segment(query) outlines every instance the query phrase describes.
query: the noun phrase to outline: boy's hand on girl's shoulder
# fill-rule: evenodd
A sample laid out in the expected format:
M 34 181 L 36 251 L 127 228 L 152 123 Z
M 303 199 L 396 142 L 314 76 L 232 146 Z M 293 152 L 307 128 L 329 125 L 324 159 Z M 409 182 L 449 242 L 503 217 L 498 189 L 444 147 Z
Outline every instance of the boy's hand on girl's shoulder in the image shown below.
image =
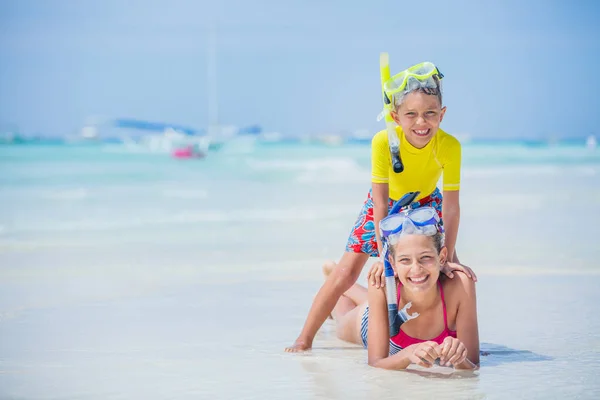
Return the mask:
M 371 267 L 367 275 L 367 279 L 368 283 L 377 288 L 385 287 L 385 269 L 383 261 L 376 261 Z M 394 268 L 394 275 L 397 276 L 396 270 Z
M 464 273 L 464 274 L 475 282 L 477 282 L 477 277 L 473 270 L 469 267 L 465 265 L 458 263 L 448 262 L 442 266 L 441 271 L 443 273 L 450 278 L 454 278 L 454 271 L 459 271 Z
M 377 288 L 385 286 L 385 270 L 384 265 L 382 261 L 376 261 L 371 267 L 367 275 L 367 279 L 368 283 Z

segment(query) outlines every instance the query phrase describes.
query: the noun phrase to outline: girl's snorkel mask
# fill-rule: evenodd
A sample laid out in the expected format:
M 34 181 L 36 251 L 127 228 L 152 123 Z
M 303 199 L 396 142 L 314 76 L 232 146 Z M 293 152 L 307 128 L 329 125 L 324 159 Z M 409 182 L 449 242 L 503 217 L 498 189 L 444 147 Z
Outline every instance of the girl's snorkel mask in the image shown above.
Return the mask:
M 408 309 L 413 305 L 409 301 L 402 310 L 398 311 L 397 296 L 397 290 L 393 268 L 390 261 L 389 246 L 396 244 L 399 239 L 402 235 L 415 234 L 419 234 L 429 236 L 433 236 L 439 232 L 443 233 L 443 228 L 437 211 L 432 207 L 421 207 L 423 208 L 410 209 L 389 215 L 381 220 L 379 225 L 383 247 L 383 260 L 385 268 L 386 294 L 388 305 L 389 333 L 391 337 L 397 335 L 401 325 L 411 319 L 418 317 L 419 313 L 408 314 Z
M 403 234 L 419 234 L 427 236 L 433 236 L 439 232 L 443 233 L 443 230 L 438 213 L 433 207 L 424 207 L 390 215 L 382 219 L 380 223 L 381 236 L 391 245 L 395 244 Z
M 382 113 L 379 115 L 378 120 L 385 119 L 386 126 L 391 157 L 392 166 L 395 173 L 401 173 L 404 169 L 400 154 L 400 143 L 395 129 L 396 124 L 390 113 L 399 106 L 406 95 L 411 92 L 420 89 L 431 92 L 432 95 L 436 89 L 441 93 L 441 82 L 443 75 L 433 63 L 429 62 L 424 62 L 411 67 L 392 77 L 390 73 L 389 58 L 388 53 L 380 53 L 380 74 L 384 107 Z

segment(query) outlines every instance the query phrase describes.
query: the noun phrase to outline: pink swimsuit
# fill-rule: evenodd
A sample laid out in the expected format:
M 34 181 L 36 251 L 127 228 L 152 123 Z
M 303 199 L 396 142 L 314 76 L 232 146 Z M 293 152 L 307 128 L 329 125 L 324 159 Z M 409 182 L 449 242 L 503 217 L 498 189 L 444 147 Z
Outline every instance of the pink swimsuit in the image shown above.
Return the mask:
M 443 342 L 446 337 L 450 336 L 456 339 L 456 331 L 453 331 L 448 328 L 447 317 L 447 313 L 443 289 L 441 284 L 438 280 L 438 285 L 440 292 L 443 308 L 444 326 L 444 330 L 436 337 L 432 339 L 426 340 L 411 337 L 404 332 L 400 329 L 399 333 L 391 338 L 390 339 L 391 342 L 398 347 L 405 348 L 411 345 L 428 341 L 433 341 L 439 344 Z M 400 284 L 398 290 L 398 304 L 400 299 Z
M 456 331 L 453 331 L 448 328 L 446 304 L 445 303 L 444 292 L 441 284 L 438 280 L 438 285 L 440 292 L 443 307 L 444 327 L 443 331 L 436 337 L 432 339 L 420 339 L 412 337 L 403 332 L 401 328 L 398 334 L 390 338 L 390 355 L 395 354 L 401 350 L 411 345 L 429 341 L 433 341 L 439 344 L 443 342 L 445 338 L 449 336 L 455 338 L 457 337 Z M 366 307 L 361 323 L 361 334 L 364 347 L 367 348 L 367 339 L 368 317 L 369 307 Z M 398 286 L 398 304 L 400 300 L 400 289 L 401 285 Z

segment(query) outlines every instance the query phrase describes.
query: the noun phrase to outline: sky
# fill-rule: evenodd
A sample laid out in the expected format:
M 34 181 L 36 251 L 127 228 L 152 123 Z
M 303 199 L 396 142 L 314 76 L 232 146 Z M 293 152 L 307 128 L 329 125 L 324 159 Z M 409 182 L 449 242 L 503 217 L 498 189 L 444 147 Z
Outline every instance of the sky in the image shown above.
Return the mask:
M 433 61 L 444 74 L 444 100 L 448 110 L 441 126 L 450 133 L 478 137 L 580 137 L 600 133 L 600 82 L 597 71 L 600 59 L 600 3 L 588 0 L 508 0 L 489 2 L 474 0 L 410 2 L 401 1 L 275 0 L 164 1 L 154 0 L 0 0 L 0 127 L 15 127 L 24 134 L 62 135 L 77 132 L 91 117 L 112 118 L 123 117 L 170 122 L 204 129 L 209 122 L 209 32 L 216 32 L 217 99 L 219 123 L 230 125 L 260 124 L 267 131 L 291 135 L 339 133 L 360 130 L 377 131 L 385 127 L 375 119 L 382 108 L 379 77 L 379 52 L 388 51 L 393 74 L 422 61 Z

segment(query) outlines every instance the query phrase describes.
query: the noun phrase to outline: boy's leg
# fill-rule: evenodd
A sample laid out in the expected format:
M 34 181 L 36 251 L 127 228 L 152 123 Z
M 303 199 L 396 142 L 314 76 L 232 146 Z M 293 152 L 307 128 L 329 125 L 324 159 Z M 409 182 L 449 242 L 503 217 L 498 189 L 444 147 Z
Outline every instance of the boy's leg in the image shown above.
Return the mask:
M 331 315 L 337 323 L 340 319 L 355 308 L 360 305 L 367 302 L 368 298 L 368 289 L 356 283 L 355 283 L 341 296 L 332 311 Z M 322 268 L 326 280 L 331 273 L 337 266 L 336 262 L 330 261 L 324 264 Z
M 355 283 L 343 294 L 350 299 L 357 305 L 367 302 L 368 298 L 368 289 L 360 284 Z
M 302 330 L 294 344 L 285 350 L 289 352 L 303 351 L 311 348 L 313 339 L 317 332 L 336 305 L 341 296 L 356 282 L 363 268 L 369 257 L 366 253 L 345 252 L 339 263 L 333 270 L 317 294 L 314 300 Z
M 339 339 L 356 344 L 362 345 L 360 324 L 368 299 L 368 292 L 366 288 L 360 285 L 355 283 L 352 287 L 341 296 L 335 306 L 332 312 L 333 317 L 336 323 L 336 334 Z M 337 266 L 335 262 L 326 262 L 323 267 L 323 272 L 326 279 Z

